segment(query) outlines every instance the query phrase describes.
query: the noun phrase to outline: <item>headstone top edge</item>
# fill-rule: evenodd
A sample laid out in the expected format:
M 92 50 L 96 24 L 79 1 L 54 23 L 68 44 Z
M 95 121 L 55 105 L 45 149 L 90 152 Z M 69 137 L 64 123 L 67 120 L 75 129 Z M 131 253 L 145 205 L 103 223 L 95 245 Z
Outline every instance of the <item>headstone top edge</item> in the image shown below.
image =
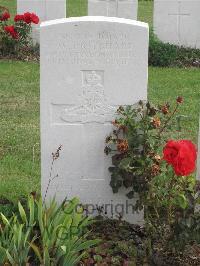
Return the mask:
M 106 22 L 124 24 L 131 25 L 141 27 L 148 29 L 149 29 L 149 27 L 148 23 L 143 22 L 129 19 L 115 17 L 97 16 L 86 16 L 82 17 L 74 17 L 58 19 L 46 21 L 41 23 L 40 28 L 44 28 L 50 26 L 67 23 L 82 22 Z

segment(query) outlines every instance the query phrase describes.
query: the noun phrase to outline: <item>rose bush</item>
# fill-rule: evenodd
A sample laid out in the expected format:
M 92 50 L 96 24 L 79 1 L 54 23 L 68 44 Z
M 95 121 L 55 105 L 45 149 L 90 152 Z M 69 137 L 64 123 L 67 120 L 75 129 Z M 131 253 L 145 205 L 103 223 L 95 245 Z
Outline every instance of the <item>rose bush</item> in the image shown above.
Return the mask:
M 5 32 L 6 32 L 14 39 L 18 39 L 19 37 L 19 36 L 17 32 L 14 27 L 15 26 L 10 25 L 12 26 L 5 26 L 4 28 Z
M 16 54 L 22 50 L 32 45 L 31 39 L 30 35 L 32 27 L 31 25 L 34 24 L 38 24 L 39 22 L 39 18 L 36 14 L 28 12 L 27 12 L 23 14 L 17 14 L 14 18 L 14 23 L 10 23 L 10 16 L 9 11 L 5 8 L 0 8 L 0 54 L 3 56 L 11 55 Z
M 195 178 L 191 174 L 195 172 L 196 167 L 197 151 L 196 146 L 189 140 L 184 139 L 180 140 L 170 140 L 172 135 L 175 136 L 178 130 L 178 136 L 179 134 L 180 125 L 177 125 L 179 109 L 183 103 L 183 97 L 178 96 L 174 105 L 167 103 L 156 106 L 140 101 L 137 106 L 118 107 L 117 117 L 113 123 L 114 128 L 113 133 L 106 138 L 106 142 L 105 153 L 112 156 L 112 164 L 109 168 L 111 175 L 110 185 L 115 194 L 123 187 L 127 190 L 127 198 L 132 199 L 137 193 L 137 200 L 135 206 L 135 211 L 144 209 L 146 228 L 149 234 L 163 242 L 163 246 L 167 246 L 172 242 L 175 246 L 176 241 L 174 239 L 180 239 L 177 234 L 183 233 L 182 229 L 177 231 L 177 224 L 180 218 L 186 219 L 191 218 L 191 214 L 194 213 L 195 207 L 199 200 L 198 183 Z M 181 244 L 186 243 L 182 237 Z M 180 242 L 177 246 L 181 247 Z

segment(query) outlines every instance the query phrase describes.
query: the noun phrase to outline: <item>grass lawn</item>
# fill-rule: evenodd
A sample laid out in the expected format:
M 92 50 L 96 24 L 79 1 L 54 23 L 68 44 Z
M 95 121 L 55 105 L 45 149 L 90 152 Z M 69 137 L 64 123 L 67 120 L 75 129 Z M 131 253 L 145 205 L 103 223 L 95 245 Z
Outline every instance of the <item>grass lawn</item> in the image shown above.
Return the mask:
M 40 178 L 39 126 L 39 65 L 34 63 L 1 61 L 0 64 L 0 109 L 1 113 L 0 124 L 0 178 L 1 182 L 0 191 L 0 196 L 5 196 L 11 199 L 16 198 L 29 192 L 35 190 L 39 190 Z M 190 119 L 183 122 L 186 131 L 185 136 L 197 142 L 200 93 L 199 87 L 200 81 L 199 69 L 173 69 L 149 68 L 149 99 L 154 102 L 160 102 L 168 100 L 173 101 L 177 95 L 183 95 L 185 99 L 185 103 L 182 108 L 184 114 L 189 115 Z
M 0 197 L 6 197 L 11 200 L 16 199 L 35 190 L 40 190 L 40 173 L 39 118 L 39 64 L 28 62 L 6 61 L 0 61 L 0 180 L 1 184 L 0 189 Z M 185 130 L 184 136 L 197 142 L 200 94 L 200 77 L 198 69 L 153 68 L 149 68 L 149 99 L 154 102 L 158 102 L 175 100 L 176 95 L 182 95 L 185 99 L 185 103 L 182 108 L 185 115 L 191 116 L 183 122 Z M 70 16 L 85 15 L 87 8 L 87 2 L 84 0 L 70 0 L 68 4 Z M 146 21 L 152 24 L 152 2 L 144 1 L 139 3 L 139 17 L 142 21 Z M 16 1 L 10 0 L 0 0 L 0 5 L 4 5 L 9 7 L 13 15 L 16 9 Z
M 0 6 L 2 6 L 8 8 L 12 16 L 15 14 L 16 14 L 17 4 L 17 0 L 0 0 Z
M 39 64 L 16 62 L 0 62 L 0 63 L 0 145 L 0 196 L 6 196 L 12 199 L 36 189 L 39 187 L 40 172 L 39 161 Z

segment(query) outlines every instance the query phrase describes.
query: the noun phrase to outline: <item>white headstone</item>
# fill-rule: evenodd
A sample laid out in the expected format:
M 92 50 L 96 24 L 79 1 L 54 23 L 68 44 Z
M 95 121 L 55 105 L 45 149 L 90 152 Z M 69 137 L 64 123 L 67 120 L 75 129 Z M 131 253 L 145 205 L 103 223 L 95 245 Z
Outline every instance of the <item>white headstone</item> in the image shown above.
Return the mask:
M 137 20 L 138 0 L 88 0 L 88 15 L 93 16 L 101 16 L 118 17 L 130 19 Z
M 117 108 L 121 105 L 129 105 L 147 99 L 148 45 L 148 24 L 124 19 L 104 17 L 87 17 L 64 19 L 42 23 L 41 28 L 41 49 L 40 53 L 41 71 L 41 136 L 42 158 L 42 192 L 44 196 L 48 181 L 51 164 L 51 155 L 61 143 L 62 147 L 61 157 L 56 162 L 54 175 L 58 174 L 49 190 L 48 197 L 53 197 L 56 193 L 56 197 L 60 202 L 66 197 L 78 196 L 83 203 L 91 204 L 95 206 L 103 206 L 111 216 L 111 208 L 109 204 L 113 206 L 114 217 L 123 203 L 123 208 L 128 209 L 125 216 L 130 222 L 138 222 L 142 221 L 142 215 L 132 214 L 132 208 L 123 190 L 114 195 L 109 184 L 110 176 L 108 169 L 111 164 L 111 159 L 104 154 L 106 136 L 112 132 L 111 122 L 115 117 Z
M 196 48 L 200 48 L 200 15 L 199 17 L 200 9 L 200 0 L 154 0 L 154 32 L 162 42 L 167 42 L 181 46 Z
M 40 21 L 41 22 L 49 20 L 57 19 L 66 17 L 66 0 L 17 0 L 17 12 L 18 14 L 22 14 L 26 12 L 34 12 L 39 17 Z M 33 32 L 32 36 L 34 41 L 39 43 L 40 37 L 39 29 L 39 25 L 33 25 Z

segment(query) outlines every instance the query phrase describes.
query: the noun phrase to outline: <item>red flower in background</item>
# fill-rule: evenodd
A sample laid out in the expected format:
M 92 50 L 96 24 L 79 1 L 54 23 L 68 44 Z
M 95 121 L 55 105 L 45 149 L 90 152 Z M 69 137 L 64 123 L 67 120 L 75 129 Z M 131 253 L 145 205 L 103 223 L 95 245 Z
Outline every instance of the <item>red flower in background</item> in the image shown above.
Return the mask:
M 30 24 L 32 22 L 31 17 L 31 13 L 27 12 L 25 13 L 24 13 L 23 17 L 24 15 L 24 22 L 27 22 L 25 23 Z
M 10 18 L 10 14 L 6 11 L 0 16 L 0 21 L 5 21 L 9 19 Z
M 39 23 L 39 18 L 36 14 L 32 13 L 31 15 L 32 23 L 37 24 Z
M 13 25 L 9 26 L 5 26 L 4 29 L 7 33 L 11 35 L 13 39 L 18 39 L 19 36 L 15 29 Z
M 194 172 L 196 165 L 197 154 L 197 150 L 195 146 L 192 142 L 188 140 L 183 140 L 177 141 L 169 140 L 163 150 L 163 154 L 164 154 L 163 158 L 168 164 L 172 165 L 173 168 L 177 176 L 186 176 Z
M 36 14 L 28 12 L 27 12 L 23 14 L 24 18 L 24 22 L 26 22 L 28 24 L 32 23 L 37 24 L 39 23 L 39 18 Z
M 16 15 L 14 18 L 15 23 L 16 22 L 20 21 L 24 21 L 24 15 Z

